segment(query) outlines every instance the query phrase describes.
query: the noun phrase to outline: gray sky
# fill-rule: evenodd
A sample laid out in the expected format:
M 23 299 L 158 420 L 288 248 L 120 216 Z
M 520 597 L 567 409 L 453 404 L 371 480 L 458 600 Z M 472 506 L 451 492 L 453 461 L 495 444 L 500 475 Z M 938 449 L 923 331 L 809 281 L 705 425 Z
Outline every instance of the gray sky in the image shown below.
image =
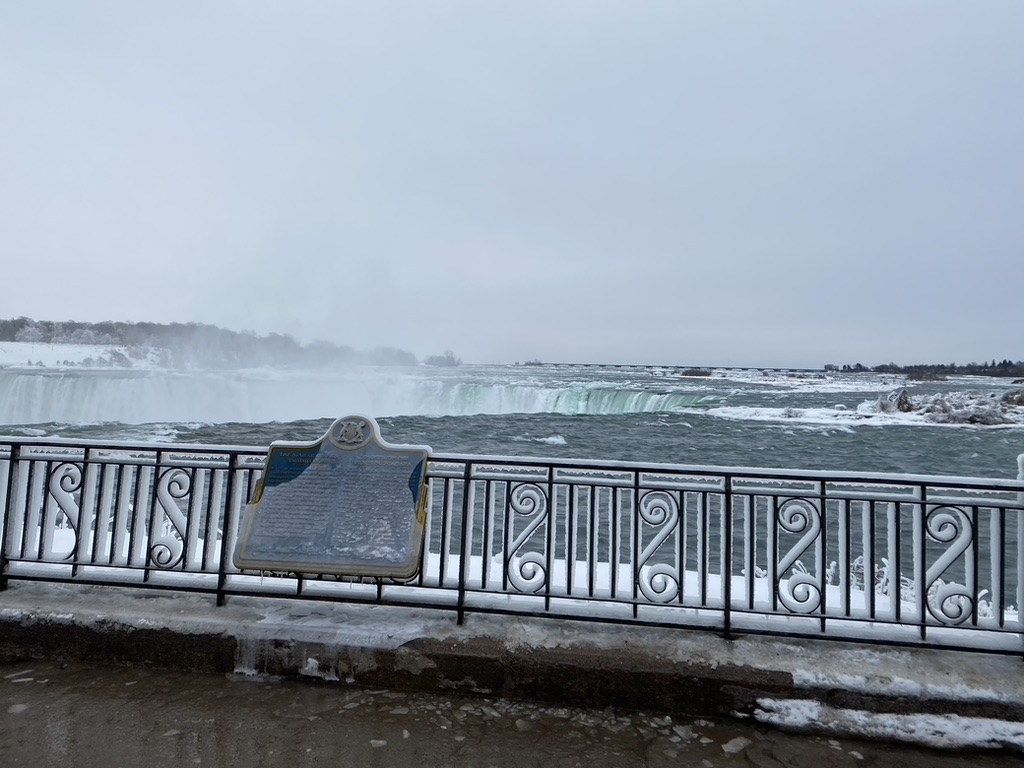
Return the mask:
M 201 322 L 368 347 L 391 344 L 424 356 L 450 347 L 468 362 L 542 360 L 716 364 L 912 363 L 1024 358 L 1024 2 L 422 2 L 5 2 L 0 6 L 0 315 L 51 319 Z

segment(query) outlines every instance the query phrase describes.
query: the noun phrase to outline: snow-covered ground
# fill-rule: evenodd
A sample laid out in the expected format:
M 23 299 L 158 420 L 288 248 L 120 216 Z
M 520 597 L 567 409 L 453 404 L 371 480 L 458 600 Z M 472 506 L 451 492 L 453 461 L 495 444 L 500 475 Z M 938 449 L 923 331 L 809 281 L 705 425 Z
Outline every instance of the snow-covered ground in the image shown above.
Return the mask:
M 141 355 L 124 346 L 77 344 L 52 344 L 21 342 L 0 342 L 0 367 L 14 368 L 19 369 L 40 367 L 62 369 L 71 368 L 154 368 L 158 363 L 161 356 L 158 350 L 150 350 Z

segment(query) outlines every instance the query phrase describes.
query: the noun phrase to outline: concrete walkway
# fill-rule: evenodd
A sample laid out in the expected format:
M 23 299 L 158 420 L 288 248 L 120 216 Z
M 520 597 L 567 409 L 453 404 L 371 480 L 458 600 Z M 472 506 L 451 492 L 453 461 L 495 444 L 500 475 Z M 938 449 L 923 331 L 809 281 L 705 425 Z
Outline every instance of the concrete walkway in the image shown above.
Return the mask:
M 273 678 L 188 673 L 148 668 L 89 665 L 76 662 L 0 664 L 0 763 L 6 768 L 196 768 L 300 768 L 304 766 L 415 766 L 453 768 L 680 768 L 891 768 L 1007 768 L 1020 765 L 1019 754 L 939 752 L 909 746 L 789 734 L 754 723 L 538 705 L 489 697 L 370 689 Z
M 1024 663 L 1021 658 L 946 651 L 895 649 L 819 641 L 740 637 L 729 642 L 709 633 L 518 617 L 471 615 L 461 628 L 449 612 L 287 600 L 234 598 L 218 609 L 211 597 L 113 588 L 14 583 L 0 595 L 0 662 L 43 659 L 155 666 L 176 670 L 303 677 L 363 688 L 456 693 L 567 706 L 754 722 L 826 736 L 898 740 L 947 749 L 970 747 L 1024 751 Z

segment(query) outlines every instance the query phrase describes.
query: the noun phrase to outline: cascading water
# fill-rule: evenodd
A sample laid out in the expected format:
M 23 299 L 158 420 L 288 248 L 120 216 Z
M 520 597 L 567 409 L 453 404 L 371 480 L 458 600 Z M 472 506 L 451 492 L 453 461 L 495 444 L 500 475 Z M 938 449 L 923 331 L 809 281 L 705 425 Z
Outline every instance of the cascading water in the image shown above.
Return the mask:
M 293 421 L 349 413 L 365 413 L 377 416 L 418 415 L 426 416 L 528 413 L 586 414 L 597 415 L 671 411 L 709 403 L 717 398 L 691 391 L 649 391 L 642 388 L 619 387 L 609 382 L 554 383 L 531 380 L 512 382 L 500 378 L 427 372 L 417 369 L 358 368 L 333 371 L 120 371 L 0 369 L 0 423 L 21 424 L 56 422 L 88 423 L 213 422 Z

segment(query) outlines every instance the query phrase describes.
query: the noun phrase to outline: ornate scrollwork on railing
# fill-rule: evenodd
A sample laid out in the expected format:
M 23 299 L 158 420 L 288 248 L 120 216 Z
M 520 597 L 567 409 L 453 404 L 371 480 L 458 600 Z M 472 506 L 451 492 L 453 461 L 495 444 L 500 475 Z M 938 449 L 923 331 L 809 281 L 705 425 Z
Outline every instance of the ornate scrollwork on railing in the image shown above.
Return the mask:
M 666 563 L 648 564 L 657 551 L 676 529 L 679 518 L 679 503 L 675 495 L 666 491 L 646 491 L 640 498 L 639 509 L 640 520 L 643 526 L 656 530 L 655 536 L 642 550 L 638 559 L 639 578 L 638 585 L 640 591 L 650 602 L 665 603 L 677 598 L 680 588 L 680 580 L 676 567 Z
M 181 563 L 185 548 L 184 542 L 187 530 L 187 521 L 178 504 L 178 500 L 187 498 L 191 492 L 192 480 L 190 472 L 180 468 L 173 468 L 164 471 L 159 477 L 157 483 L 157 507 L 154 511 L 159 525 L 158 533 L 149 548 L 149 558 L 156 567 L 164 569 L 174 568 Z
M 822 588 L 817 579 L 803 568 L 800 558 L 817 540 L 821 532 L 821 513 L 817 505 L 809 499 L 791 498 L 781 504 L 778 511 L 778 527 L 783 532 L 802 537 L 785 554 L 780 556 L 776 573 L 776 585 L 780 601 L 790 611 L 796 613 L 811 613 L 819 609 L 822 603 Z M 792 568 L 793 574 L 785 577 Z
M 973 613 L 976 597 L 966 586 L 958 583 L 946 583 L 940 578 L 970 547 L 973 537 L 973 520 L 961 507 L 938 505 L 925 514 L 925 531 L 929 541 L 949 545 L 927 571 L 925 578 L 926 607 L 929 613 L 941 623 L 952 626 L 961 624 L 968 620 Z
M 81 491 L 84 477 L 82 467 L 74 463 L 66 462 L 58 465 L 52 470 L 49 476 L 47 485 L 49 494 L 54 500 L 67 525 L 74 534 L 74 547 L 65 555 L 65 559 L 72 559 L 77 552 L 80 526 L 80 507 L 75 495 Z
M 519 555 L 519 551 L 527 544 L 541 525 L 546 521 L 549 502 L 546 494 L 540 486 L 532 483 L 525 483 L 513 486 L 509 498 L 509 508 L 517 515 L 529 518 L 525 528 L 515 537 L 510 546 L 507 557 L 507 571 L 510 582 L 518 591 L 535 593 L 543 589 L 548 579 L 545 556 L 543 552 L 532 551 Z

